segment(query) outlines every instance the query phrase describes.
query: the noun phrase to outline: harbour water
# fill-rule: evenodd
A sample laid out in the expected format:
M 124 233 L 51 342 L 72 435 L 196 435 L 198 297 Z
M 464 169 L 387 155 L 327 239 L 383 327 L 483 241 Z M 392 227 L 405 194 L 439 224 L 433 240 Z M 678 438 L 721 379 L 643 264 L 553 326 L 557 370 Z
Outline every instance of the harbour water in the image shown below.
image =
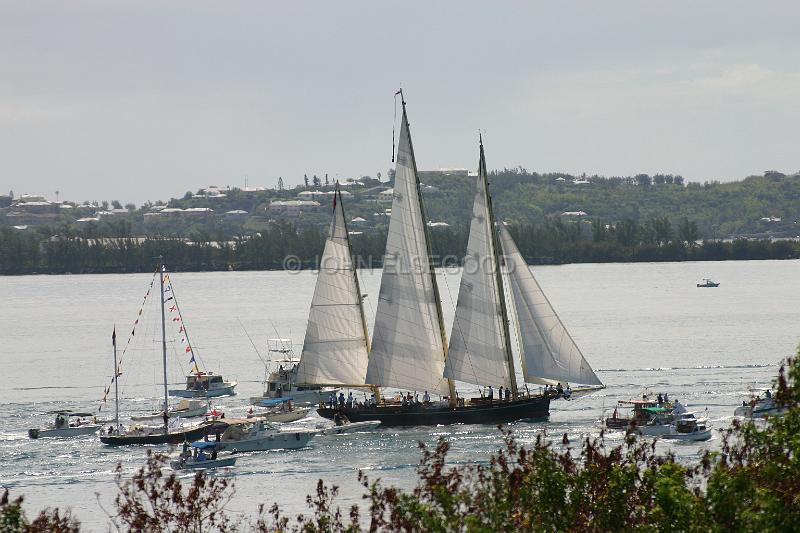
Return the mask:
M 558 436 L 565 432 L 576 438 L 600 433 L 600 420 L 612 411 L 617 400 L 640 396 L 644 389 L 670 393 L 694 410 L 706 411 L 715 428 L 725 427 L 750 388 L 767 386 L 777 374 L 780 360 L 794 353 L 800 334 L 800 311 L 794 297 L 800 292 L 799 261 L 729 262 L 711 263 L 590 264 L 538 267 L 534 271 L 556 310 L 607 388 L 578 400 L 552 402 L 549 422 L 513 424 L 512 431 L 521 442 L 530 442 L 542 431 Z M 0 403 L 0 485 L 26 497 L 27 508 L 70 507 L 89 530 L 105 529 L 107 519 L 97 500 L 109 509 L 116 493 L 113 471 L 120 462 L 126 477 L 144 463 L 144 448 L 105 448 L 94 438 L 31 441 L 25 431 L 50 423 L 53 409 L 68 408 L 96 411 L 112 372 L 111 330 L 116 324 L 119 343 L 126 341 L 151 275 L 9 276 L 0 279 Z M 237 489 L 229 509 L 250 514 L 262 503 L 278 502 L 289 514 L 306 511 L 305 496 L 313 492 L 318 478 L 340 486 L 342 506 L 361 502 L 357 470 L 404 488 L 415 485 L 420 441 L 431 444 L 441 436 L 451 441 L 453 462 L 484 462 L 502 444 L 498 430 L 490 425 L 377 430 L 371 433 L 312 439 L 310 447 L 290 452 L 276 451 L 244 455 L 229 473 Z M 238 395 L 218 402 L 231 417 L 245 412 L 248 397 L 260 393 L 264 367 L 252 344 L 266 357 L 267 338 L 290 337 L 299 356 L 315 279 L 314 272 L 173 273 L 172 279 L 192 341 L 205 366 L 239 382 Z M 160 346 L 143 323 L 137 343 L 123 361 L 122 414 L 151 409 L 160 393 Z M 447 271 L 440 279 L 444 313 L 449 326 L 458 291 L 459 271 Z M 360 272 L 369 322 L 375 310 L 381 271 Z M 706 443 L 658 443 L 686 460 L 719 445 L 719 436 Z M 189 367 L 181 345 L 169 343 L 170 381 L 179 384 Z M 721 282 L 719 289 L 695 288 L 703 276 Z M 315 415 L 301 423 L 311 428 L 323 422 Z M 113 393 L 101 416 L 110 417 L 113 410 Z M 477 386 L 462 384 L 464 394 L 477 395 Z M 611 433 L 607 438 L 619 442 L 621 435 Z

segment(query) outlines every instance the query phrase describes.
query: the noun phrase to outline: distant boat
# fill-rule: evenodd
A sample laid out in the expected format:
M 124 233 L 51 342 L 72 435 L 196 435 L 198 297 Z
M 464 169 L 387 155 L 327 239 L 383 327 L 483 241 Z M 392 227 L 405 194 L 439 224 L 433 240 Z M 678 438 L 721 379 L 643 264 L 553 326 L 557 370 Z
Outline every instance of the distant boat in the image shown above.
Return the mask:
M 217 452 L 218 448 L 217 443 L 202 441 L 191 443 L 191 447 L 198 449 L 198 453 L 193 456 L 189 451 L 189 444 L 184 442 L 182 454 L 176 459 L 170 460 L 170 465 L 173 470 L 202 470 L 234 466 L 236 461 L 237 457 L 230 455 L 226 457 L 218 457 Z M 206 451 L 210 451 L 211 457 L 206 457 Z
M 184 389 L 169 389 L 169 395 L 184 398 L 207 398 L 234 395 L 237 382 L 226 382 L 222 377 L 211 372 L 199 372 L 186 375 L 186 385 Z
M 759 390 L 752 390 L 750 400 L 741 402 L 743 404 L 735 409 L 734 416 L 749 418 L 763 418 L 767 416 L 779 416 L 784 414 L 785 409 L 775 403 L 771 391 L 768 389 L 764 391 L 764 397 L 762 398 Z
M 721 284 L 719 282 L 715 282 L 710 279 L 706 278 L 704 278 L 702 283 L 698 283 L 697 286 L 699 288 L 704 288 L 717 287 Z
M 43 429 L 37 428 L 28 429 L 28 436 L 33 439 L 52 437 L 64 438 L 95 434 L 101 426 L 91 421 L 94 415 L 90 413 L 76 412 L 65 410 L 50 413 L 56 415 L 53 425 Z M 69 417 L 74 417 L 78 419 L 72 425 L 69 422 Z M 89 421 L 84 422 L 83 418 L 88 418 Z

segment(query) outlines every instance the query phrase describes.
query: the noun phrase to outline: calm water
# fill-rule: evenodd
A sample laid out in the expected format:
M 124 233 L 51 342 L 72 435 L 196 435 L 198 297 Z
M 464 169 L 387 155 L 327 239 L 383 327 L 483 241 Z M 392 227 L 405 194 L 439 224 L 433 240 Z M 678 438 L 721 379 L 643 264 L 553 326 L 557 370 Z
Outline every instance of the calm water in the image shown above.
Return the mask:
M 767 385 L 777 373 L 779 360 L 795 351 L 800 330 L 800 311 L 795 301 L 800 288 L 800 261 L 571 265 L 534 269 L 543 287 L 586 356 L 608 387 L 600 393 L 570 402 L 553 402 L 549 423 L 518 423 L 512 429 L 521 441 L 532 441 L 539 431 L 577 436 L 598 433 L 603 412 L 612 410 L 616 401 L 640 395 L 644 388 L 667 392 L 696 409 L 706 409 L 715 427 L 725 426 L 750 387 Z M 93 531 L 106 523 L 94 493 L 108 504 L 116 493 L 112 472 L 120 461 L 128 474 L 143 463 L 143 448 L 108 449 L 93 439 L 29 441 L 25 429 L 49 423 L 47 411 L 66 407 L 95 410 L 112 371 L 110 336 L 114 323 L 123 346 L 152 276 L 144 275 L 58 276 L 0 277 L 0 373 L 3 382 L 0 391 L 0 485 L 25 496 L 29 507 L 70 506 Z M 220 400 L 228 414 L 244 413 L 248 396 L 260 393 L 264 367 L 245 331 L 264 357 L 268 337 L 290 337 L 300 350 L 315 279 L 314 272 L 174 273 L 173 281 L 191 338 L 205 365 L 239 381 L 238 396 Z M 432 444 L 441 435 L 453 443 L 453 461 L 483 461 L 500 446 L 498 430 L 481 425 L 379 431 L 375 433 L 314 439 L 307 449 L 289 452 L 268 452 L 242 457 L 230 474 L 238 487 L 231 509 L 252 512 L 260 502 L 278 502 L 289 512 L 305 511 L 305 499 L 319 478 L 341 485 L 345 503 L 361 501 L 355 473 L 359 469 L 406 488 L 414 484 L 419 440 Z M 154 310 L 148 310 L 123 364 L 122 412 L 149 410 L 159 393 L 160 366 Z M 440 280 L 446 318 L 450 323 L 458 290 L 459 272 L 449 272 Z M 178 383 L 188 366 L 180 344 L 170 343 L 170 380 Z M 381 272 L 362 272 L 368 315 L 373 315 Z M 703 444 L 658 444 L 687 459 L 719 444 L 718 438 Z M 694 284 L 707 275 L 723 284 L 717 289 L 697 289 Z M 315 416 L 302 423 L 312 428 L 322 421 Z M 465 385 L 460 389 L 474 393 L 477 387 Z

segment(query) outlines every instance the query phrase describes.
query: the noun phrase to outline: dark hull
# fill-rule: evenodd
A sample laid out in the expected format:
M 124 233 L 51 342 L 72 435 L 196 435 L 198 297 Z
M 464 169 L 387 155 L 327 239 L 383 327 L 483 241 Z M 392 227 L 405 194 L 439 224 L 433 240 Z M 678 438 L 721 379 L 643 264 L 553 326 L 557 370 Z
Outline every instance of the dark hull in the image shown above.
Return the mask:
M 205 424 L 201 426 L 190 430 L 172 432 L 165 434 L 155 434 L 139 436 L 133 435 L 101 435 L 100 439 L 102 443 L 111 446 L 141 445 L 156 444 L 180 444 L 186 441 L 190 442 L 205 437 L 213 427 L 211 424 Z
M 391 405 L 367 408 L 341 409 L 321 408 L 316 411 L 324 418 L 332 419 L 337 412 L 344 414 L 351 422 L 380 421 L 382 426 L 410 426 L 460 424 L 495 424 L 526 420 L 541 420 L 549 418 L 549 397 L 532 397 L 514 401 L 486 403 L 461 407 L 446 407 L 415 405 L 409 406 Z

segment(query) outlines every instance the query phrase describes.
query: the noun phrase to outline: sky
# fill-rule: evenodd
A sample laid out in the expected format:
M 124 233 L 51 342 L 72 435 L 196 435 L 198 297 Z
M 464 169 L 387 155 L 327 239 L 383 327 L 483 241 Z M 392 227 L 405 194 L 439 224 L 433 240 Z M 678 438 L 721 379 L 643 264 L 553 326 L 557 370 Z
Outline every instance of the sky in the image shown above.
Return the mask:
M 731 0 L 698 2 L 590 1 L 403 1 L 206 2 L 201 0 L 161 2 L 54 1 L 22 2 L 0 0 L 0 193 L 36 194 L 76 201 L 117 199 L 124 203 L 163 200 L 210 185 L 275 187 L 280 175 L 289 187 L 302 182 L 303 174 L 347 178 L 390 170 L 395 90 L 403 86 L 419 169 L 477 168 L 477 133 L 483 131 L 489 169 L 522 166 L 532 171 L 620 175 L 674 173 L 693 181 L 734 180 L 773 169 L 789 173 L 800 171 L 800 41 L 797 37 L 800 2 Z

